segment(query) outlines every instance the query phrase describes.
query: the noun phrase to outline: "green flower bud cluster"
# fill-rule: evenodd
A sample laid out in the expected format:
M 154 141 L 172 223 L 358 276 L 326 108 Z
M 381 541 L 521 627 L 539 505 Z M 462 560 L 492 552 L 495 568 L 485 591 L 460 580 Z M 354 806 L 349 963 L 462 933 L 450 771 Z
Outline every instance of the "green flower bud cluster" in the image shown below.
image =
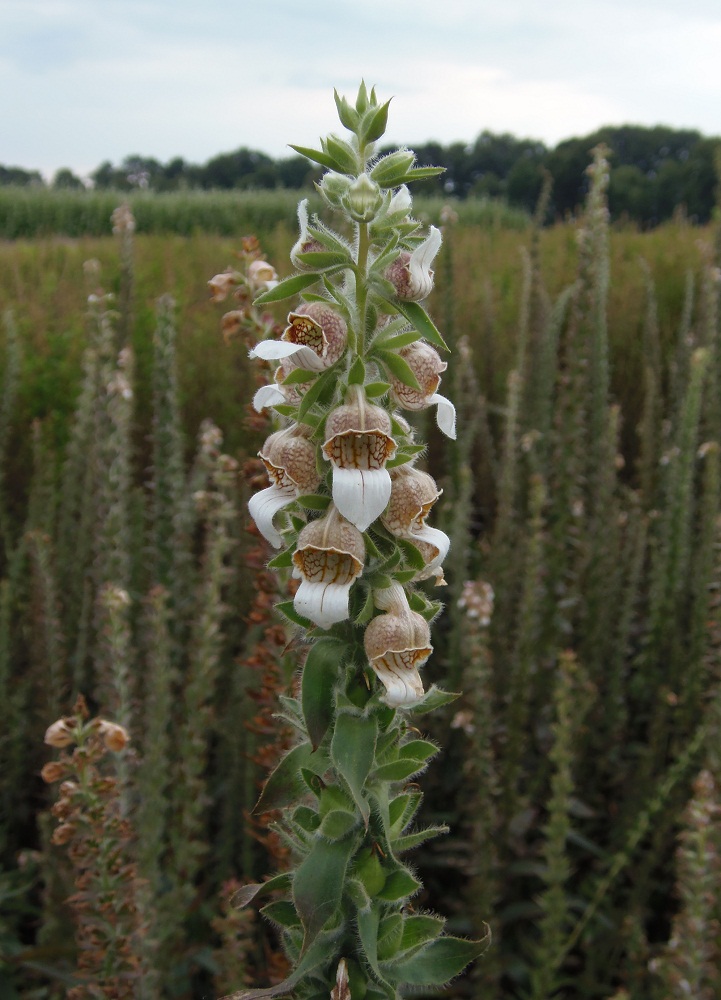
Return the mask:
M 322 998 L 349 988 L 352 999 L 394 1000 L 404 986 L 443 986 L 484 950 L 486 941 L 466 941 L 443 934 L 443 918 L 411 909 L 410 901 L 422 886 L 403 858 L 411 848 L 445 831 L 443 827 L 416 828 L 413 822 L 423 797 L 414 782 L 438 749 L 409 724 L 408 713 L 423 714 L 457 697 L 434 686 L 425 691 L 418 671 L 431 653 L 430 623 L 441 608 L 419 584 L 429 579 L 441 584 L 449 539 L 425 521 L 440 493 L 431 477 L 414 466 L 424 447 L 401 412 L 436 407 L 440 430 L 455 437 L 455 410 L 438 391 L 446 344 L 421 302 L 433 288 L 432 260 L 441 243 L 438 229 L 424 235 L 411 215 L 410 181 L 438 173 L 438 169 L 416 167 L 414 154 L 405 149 L 377 157 L 373 146 L 385 131 L 389 108 L 362 84 L 354 104 L 335 94 L 338 114 L 350 137 L 327 136 L 317 149 L 292 147 L 326 168 L 319 192 L 354 231 L 351 242 L 299 205 L 299 237 L 290 255 L 297 272 L 259 295 L 257 305 L 301 296 L 280 339 L 257 343 L 250 355 L 277 364 L 272 381 L 256 393 L 255 408 L 272 407 L 284 423 L 260 449 L 270 485 L 250 499 L 250 510 L 262 534 L 281 552 L 269 563 L 301 580 L 294 600 L 278 606 L 290 621 L 304 629 L 309 645 L 298 698 L 283 698 L 282 715 L 297 731 L 298 740 L 268 779 L 256 809 L 283 809 L 277 829 L 297 857 L 297 868 L 241 892 L 241 903 L 272 893 L 262 912 L 278 929 L 293 969 L 283 984 L 238 995 L 251 1000 L 292 994 L 299 998 Z

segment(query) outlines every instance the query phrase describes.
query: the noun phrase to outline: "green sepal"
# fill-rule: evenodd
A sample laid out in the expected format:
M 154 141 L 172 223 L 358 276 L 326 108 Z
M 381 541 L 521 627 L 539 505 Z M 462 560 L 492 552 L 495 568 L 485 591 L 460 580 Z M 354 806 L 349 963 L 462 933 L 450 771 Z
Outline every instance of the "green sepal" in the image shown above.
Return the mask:
M 290 371 L 288 375 L 284 377 L 282 384 L 286 385 L 301 384 L 311 382 L 319 376 L 319 372 L 306 369 L 297 368 Z
M 358 161 L 358 157 L 355 151 L 351 145 L 345 141 L 330 133 L 326 140 L 326 147 L 328 152 L 336 161 L 340 165 L 342 173 L 354 175 L 363 167 Z
M 325 815 L 317 829 L 318 835 L 331 841 L 342 840 L 357 827 L 357 818 L 355 814 L 347 812 L 343 810 L 336 809 L 329 812 Z
M 425 560 L 419 549 L 411 542 L 404 538 L 398 538 L 397 543 L 408 566 L 418 571 L 425 569 Z
M 390 99 L 379 107 L 371 114 L 364 116 L 359 126 L 358 132 L 360 143 L 366 143 L 373 142 L 380 138 L 384 133 L 387 126 L 388 112 L 390 103 Z
M 395 580 L 403 585 L 414 580 L 418 572 L 417 570 L 394 570 L 391 574 Z
M 297 410 L 296 406 L 289 404 L 277 404 L 272 407 L 280 415 L 288 417 L 295 417 Z
M 412 461 L 425 450 L 425 445 L 404 445 L 398 451 L 395 457 L 386 462 L 386 469 L 394 468 Z
M 377 572 L 369 575 L 368 581 L 371 587 L 376 590 L 383 590 L 388 588 L 391 586 L 392 582 L 391 578 L 387 575 L 383 573 Z
M 391 913 L 380 921 L 377 938 L 377 946 L 378 956 L 381 961 L 389 959 L 396 954 L 402 938 L 404 919 L 400 913 Z
M 313 834 L 317 831 L 321 821 L 317 811 L 305 805 L 299 805 L 293 811 L 291 820 L 305 832 Z
M 320 799 L 326 787 L 322 777 L 310 769 L 305 767 L 300 767 L 300 773 L 301 779 L 310 791 Z
M 407 361 L 398 354 L 379 348 L 372 353 L 377 355 L 382 364 L 402 383 L 419 392 L 422 391 L 417 379 L 413 373 L 410 366 Z
M 314 842 L 309 853 L 296 870 L 293 880 L 293 900 L 305 931 L 303 950 L 307 950 L 324 926 L 333 916 L 340 906 L 347 867 L 355 846 L 353 837 L 341 841 L 331 842 L 319 839 Z
M 447 344 L 424 308 L 417 302 L 396 301 L 394 305 L 408 320 L 425 340 L 449 352 Z
M 445 172 L 446 168 L 442 167 L 414 167 L 407 172 L 403 177 L 399 179 L 398 184 L 411 183 L 414 181 L 428 179 L 438 176 Z
M 280 301 L 294 296 L 318 281 L 319 275 L 312 273 L 304 273 L 290 276 L 284 279 L 272 288 L 259 295 L 254 301 L 254 305 L 262 305 Z
M 479 957 L 487 948 L 490 942 L 490 931 L 480 941 L 470 941 L 448 936 L 436 938 L 410 957 L 383 964 L 384 968 L 393 980 L 409 985 L 430 986 L 441 986 L 446 984 L 461 972 L 472 961 Z
M 364 785 L 373 765 L 377 735 L 377 721 L 375 717 L 366 717 L 348 712 L 341 712 L 337 716 L 330 748 L 330 753 L 334 768 L 346 784 L 360 812 L 367 828 L 371 808 L 363 792 Z
M 412 151 L 400 149 L 382 157 L 377 161 L 370 173 L 371 178 L 383 188 L 390 188 L 398 186 L 403 182 L 399 179 L 406 175 L 411 168 L 415 159 L 415 155 Z
M 364 80 L 361 80 L 356 100 L 356 111 L 361 115 L 365 113 L 369 106 L 369 101 L 366 86 Z
M 364 388 L 367 397 L 372 398 L 383 396 L 388 392 L 391 387 L 389 383 L 382 381 L 378 381 L 366 384 Z
M 331 170 L 337 171 L 342 173 L 343 170 L 333 157 L 324 151 L 310 148 L 293 144 L 289 144 L 292 149 L 311 160 Z
M 423 796 L 420 791 L 415 791 L 411 792 L 404 792 L 395 797 L 389 804 L 389 818 L 392 830 L 394 827 L 399 833 L 410 823 L 420 806 Z
M 277 925 L 283 928 L 298 927 L 302 926 L 300 919 L 292 903 L 287 900 L 279 900 L 267 904 L 259 910 L 263 915 Z
M 358 625 L 364 625 L 368 623 L 373 616 L 375 604 L 374 603 L 372 590 L 369 587 L 363 606 L 354 619 L 354 623 Z
M 337 378 L 337 374 L 333 369 L 329 369 L 322 374 L 309 388 L 304 394 L 299 407 L 299 417 L 303 417 L 319 399 L 326 388 L 330 385 L 334 386 Z
M 231 898 L 231 903 L 234 908 L 240 908 L 244 907 L 254 900 L 257 896 L 276 891 L 286 891 L 290 889 L 292 884 L 292 877 L 291 873 L 282 873 L 272 877 L 264 883 L 254 883 L 243 886 L 234 893 Z
M 348 384 L 363 384 L 365 377 L 365 365 L 363 361 L 360 357 L 356 357 L 348 373 Z
M 280 762 L 267 779 L 260 796 L 254 808 L 254 812 L 258 813 L 283 807 L 299 799 L 304 793 L 304 783 L 300 773 L 300 768 L 307 768 L 320 776 L 328 770 L 330 763 L 326 755 L 319 751 L 314 753 L 310 743 L 302 743 L 291 749 Z
M 312 645 L 304 664 L 301 685 L 301 702 L 303 715 L 313 748 L 320 746 L 333 718 L 334 706 L 334 687 L 341 675 L 341 667 L 347 646 L 344 642 L 329 637 L 319 639 Z
M 419 332 L 414 330 L 402 333 L 374 343 L 375 348 L 387 350 L 397 350 L 416 342 L 422 337 Z
M 344 889 L 357 911 L 367 911 L 371 905 L 371 899 L 362 883 L 358 878 L 348 877 L 345 884 Z
M 383 558 L 382 554 L 376 545 L 374 541 L 368 532 L 364 532 L 363 535 L 364 541 L 366 548 L 366 553 L 370 558 L 379 559 Z
M 388 902 L 395 902 L 413 895 L 421 888 L 422 884 L 419 880 L 415 878 L 409 870 L 403 866 L 399 866 L 387 876 L 385 884 L 381 890 L 377 893 L 377 897 Z
M 295 502 L 305 509 L 316 511 L 325 511 L 331 502 L 331 498 L 325 494 L 304 494 L 297 497 Z
M 460 693 L 448 692 L 439 688 L 434 684 L 429 689 L 420 701 L 413 706 L 412 710 L 413 714 L 424 714 L 451 703 L 460 697 Z
M 271 559 L 266 565 L 270 568 L 287 568 L 293 565 L 292 558 L 293 553 L 291 549 L 286 549 Z
M 305 629 L 309 629 L 313 627 L 313 623 L 295 611 L 293 600 L 285 602 L 281 602 L 275 605 L 275 609 L 285 616 L 291 622 Z
M 337 109 L 339 119 L 346 128 L 353 132 L 356 130 L 360 120 L 360 116 L 356 110 L 351 107 L 345 97 L 341 97 L 334 88 L 334 98 Z
M 398 949 L 398 954 L 408 958 L 429 942 L 438 938 L 442 932 L 446 922 L 444 918 L 435 914 L 427 913 L 406 916 L 403 923 L 402 934 Z

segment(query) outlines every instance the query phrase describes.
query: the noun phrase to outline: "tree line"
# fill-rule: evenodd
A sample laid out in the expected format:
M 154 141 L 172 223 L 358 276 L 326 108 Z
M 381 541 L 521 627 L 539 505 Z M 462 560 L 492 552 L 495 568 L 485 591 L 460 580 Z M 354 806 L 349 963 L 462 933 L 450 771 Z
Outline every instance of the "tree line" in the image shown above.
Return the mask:
M 663 221 L 682 208 L 691 220 L 703 224 L 710 219 L 716 199 L 720 139 L 702 136 L 697 130 L 625 125 L 604 127 L 588 135 L 565 140 L 550 148 L 538 140 L 518 138 L 508 133 L 481 132 L 472 144 L 457 142 L 446 145 L 432 141 L 415 147 L 419 164 L 444 166 L 444 175 L 415 185 L 418 193 L 464 198 L 475 197 L 500 198 L 510 205 L 533 212 L 546 172 L 552 179 L 550 219 L 574 213 L 585 197 L 589 180 L 586 171 L 591 149 L 603 142 L 610 150 L 609 208 L 613 219 L 629 218 L 647 227 Z M 244 147 L 214 156 L 201 166 L 177 157 L 165 163 L 149 157 L 130 155 L 117 165 L 105 160 L 89 177 L 95 189 L 170 191 L 186 189 L 304 189 L 320 176 L 318 169 L 301 155 L 275 159 L 261 152 Z M 45 185 L 40 172 L 0 166 L 0 184 Z M 66 167 L 56 173 L 49 186 L 62 189 L 84 187 L 84 182 Z

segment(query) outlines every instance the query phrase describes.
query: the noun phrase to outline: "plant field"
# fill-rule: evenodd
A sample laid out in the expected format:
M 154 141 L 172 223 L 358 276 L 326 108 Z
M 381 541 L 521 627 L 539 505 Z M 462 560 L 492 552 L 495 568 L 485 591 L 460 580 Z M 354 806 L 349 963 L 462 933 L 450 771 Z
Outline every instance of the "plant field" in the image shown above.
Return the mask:
M 414 908 L 440 911 L 454 934 L 478 938 L 489 923 L 494 944 L 446 996 L 639 1000 L 718 996 L 721 950 L 720 782 L 721 650 L 721 342 L 718 234 L 676 222 L 647 233 L 607 228 L 600 163 L 585 215 L 575 222 L 537 230 L 530 220 L 487 211 L 446 224 L 429 311 L 441 322 L 454 354 L 443 388 L 458 408 L 459 442 L 450 445 L 420 413 L 429 447 L 424 463 L 444 490 L 442 526 L 453 542 L 427 678 L 463 695 L 418 729 L 445 747 L 423 779 L 427 798 L 420 824 L 448 823 L 452 832 L 416 853 L 427 889 Z M 295 206 L 267 193 L 228 227 L 189 219 L 222 219 L 222 199 L 211 196 L 195 218 L 156 196 L 137 199 L 138 235 L 102 236 L 114 202 L 56 227 L 65 234 L 32 238 L 31 199 L 76 195 L 39 192 L 20 205 L 0 247 L 0 303 L 5 314 L 0 412 L 0 857 L 0 996 L 53 1000 L 68 996 L 209 997 L 284 977 L 271 926 L 229 901 L 238 887 L 282 868 L 287 847 L 268 824 L 273 814 L 250 815 L 268 769 L 293 739 L 285 719 L 273 717 L 279 694 L 293 692 L 300 652 L 293 630 L 272 609 L 286 597 L 265 565 L 272 554 L 245 515 L 248 495 L 264 477 L 255 452 L 269 432 L 268 418 L 247 407 L 258 382 L 243 340 L 224 342 L 206 281 L 233 261 L 241 236 L 252 231 L 282 278 L 289 273 Z M 87 780 L 62 763 L 52 782 L 46 765 L 64 757 L 42 742 L 47 727 L 63 716 L 83 717 L 82 693 L 90 715 L 128 728 L 130 746 L 113 755 L 107 726 L 87 730 Z M 81 981 L 102 940 L 111 985 L 89 990 Z M 65 846 L 86 819 L 91 834 L 70 852 Z M 418 203 L 418 213 L 438 223 L 443 205 Z M 272 307 L 268 322 L 282 322 L 287 308 Z

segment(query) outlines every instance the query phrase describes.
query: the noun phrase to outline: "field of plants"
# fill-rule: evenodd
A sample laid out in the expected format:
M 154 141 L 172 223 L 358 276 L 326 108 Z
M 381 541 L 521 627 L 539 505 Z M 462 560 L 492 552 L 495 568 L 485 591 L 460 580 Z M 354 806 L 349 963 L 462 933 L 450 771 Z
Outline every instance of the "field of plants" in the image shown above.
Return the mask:
M 453 541 L 427 678 L 462 696 L 414 725 L 444 749 L 422 778 L 426 798 L 418 824 L 447 823 L 451 831 L 412 855 L 426 888 L 411 904 L 420 915 L 432 907 L 460 937 L 481 938 L 489 924 L 493 944 L 443 995 L 460 998 L 657 1000 L 719 997 L 721 950 L 721 596 L 721 324 L 719 313 L 721 242 L 717 231 L 677 222 L 646 232 L 607 226 L 603 160 L 597 157 L 588 203 L 577 221 L 546 228 L 490 205 L 442 213 L 442 202 L 417 203 L 418 216 L 444 227 L 429 308 L 453 350 L 444 390 L 458 409 L 458 441 L 448 442 L 423 411 L 413 420 L 429 445 L 421 463 L 445 490 L 436 519 Z M 273 928 L 252 909 L 233 906 L 234 893 L 287 865 L 288 847 L 272 824 L 272 795 L 252 813 L 265 777 L 294 739 L 277 699 L 294 694 L 302 649 L 293 625 L 272 609 L 287 599 L 286 582 L 266 568 L 273 553 L 247 517 L 247 499 L 265 478 L 256 454 L 273 425 L 248 404 L 264 377 L 247 357 L 249 341 L 221 336 L 222 307 L 209 302 L 207 279 L 259 245 L 282 277 L 291 273 L 295 204 L 267 196 L 194 196 L 216 222 L 178 221 L 100 235 L 117 203 L 108 192 L 93 218 L 25 239 L 33 211 L 50 220 L 49 198 L 76 221 L 74 192 L 27 192 L 0 248 L 0 302 L 4 311 L 0 458 L 0 997 L 54 1000 L 64 997 L 201 998 L 283 980 L 286 967 Z M 71 758 L 61 722 L 54 750 L 42 741 L 49 725 L 72 717 L 82 745 Z M 141 195 L 132 207 L 139 220 L 175 210 L 159 196 Z M 267 324 L 283 322 L 288 304 L 268 307 Z

